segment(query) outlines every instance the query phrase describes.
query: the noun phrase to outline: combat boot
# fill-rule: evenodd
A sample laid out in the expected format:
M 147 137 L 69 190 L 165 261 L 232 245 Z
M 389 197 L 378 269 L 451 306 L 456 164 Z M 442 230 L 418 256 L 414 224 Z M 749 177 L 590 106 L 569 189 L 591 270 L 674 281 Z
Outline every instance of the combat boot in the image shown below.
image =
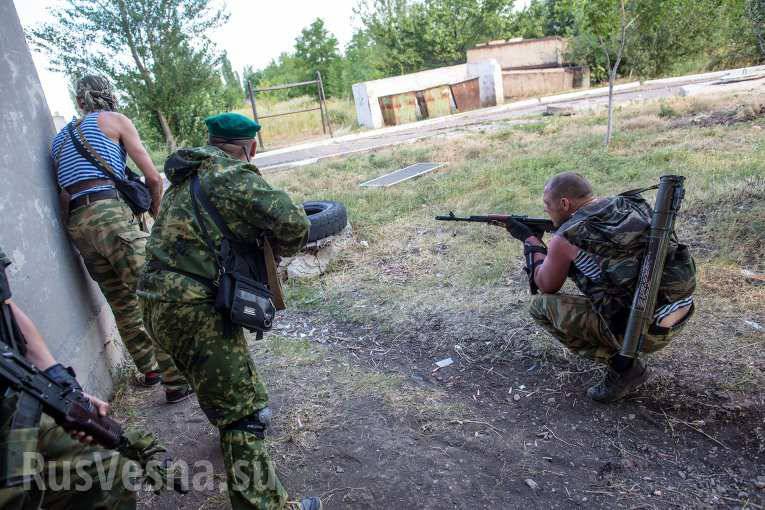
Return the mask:
M 648 375 L 646 366 L 638 359 L 635 359 L 631 367 L 625 371 L 620 373 L 609 367 L 604 379 L 596 385 L 589 388 L 586 395 L 593 400 L 603 403 L 611 403 L 620 400 L 645 382 Z

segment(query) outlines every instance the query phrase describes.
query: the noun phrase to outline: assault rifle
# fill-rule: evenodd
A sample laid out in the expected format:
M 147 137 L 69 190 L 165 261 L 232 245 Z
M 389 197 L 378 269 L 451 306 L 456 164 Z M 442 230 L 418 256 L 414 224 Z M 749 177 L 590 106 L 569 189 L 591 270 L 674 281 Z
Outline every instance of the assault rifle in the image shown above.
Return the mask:
M 41 412 L 47 414 L 66 430 L 82 432 L 93 438 L 94 442 L 108 449 L 116 450 L 126 457 L 139 463 L 148 476 L 147 467 L 157 470 L 148 477 L 154 482 L 158 482 L 155 474 L 165 482 L 169 481 L 168 472 L 173 462 L 168 458 L 161 460 L 153 460 L 154 455 L 165 451 L 152 436 L 145 434 L 140 437 L 131 434 L 125 435 L 120 424 L 108 416 L 101 416 L 95 406 L 83 393 L 58 382 L 32 364 L 12 346 L 20 345 L 9 304 L 0 303 L 0 387 L 7 387 L 6 396 L 10 396 L 7 391 L 18 394 L 15 415 L 11 421 L 11 429 L 36 427 L 39 422 Z M 7 450 L 7 443 L 0 459 L 0 487 L 19 485 L 25 482 L 25 476 L 17 471 L 23 452 Z M 180 480 L 173 477 L 170 485 L 179 493 L 189 492 Z
M 40 403 L 42 410 L 67 430 L 81 431 L 92 437 L 97 444 L 109 449 L 118 449 L 127 442 L 119 423 L 107 416 L 101 416 L 93 404 L 79 391 L 72 392 L 54 380 L 4 343 L 0 341 L 0 379 L 14 390 L 30 395 Z
M 552 221 L 548 219 L 531 217 L 524 215 L 515 215 L 493 214 L 482 216 L 473 215 L 468 217 L 457 217 L 451 210 L 448 215 L 436 216 L 435 219 L 441 221 L 477 222 L 506 227 L 509 221 L 512 220 L 522 223 L 530 228 L 531 230 L 540 235 L 545 232 L 551 232 L 555 231 L 555 227 Z

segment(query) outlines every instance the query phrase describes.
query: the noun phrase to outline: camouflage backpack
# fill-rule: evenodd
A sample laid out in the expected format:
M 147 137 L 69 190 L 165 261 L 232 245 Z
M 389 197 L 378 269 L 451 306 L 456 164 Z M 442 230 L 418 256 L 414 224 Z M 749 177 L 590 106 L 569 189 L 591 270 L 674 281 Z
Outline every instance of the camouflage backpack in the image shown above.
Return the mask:
M 592 280 L 572 264 L 569 275 L 582 293 L 591 299 L 595 308 L 604 318 L 615 335 L 621 336 L 625 330 L 642 260 L 648 246 L 652 209 L 648 202 L 635 192 L 627 192 L 617 196 L 605 198 L 580 209 L 558 229 L 556 233 L 590 255 L 600 268 L 600 277 Z M 686 245 L 679 243 L 673 231 L 655 308 L 689 297 L 695 289 L 695 263 Z

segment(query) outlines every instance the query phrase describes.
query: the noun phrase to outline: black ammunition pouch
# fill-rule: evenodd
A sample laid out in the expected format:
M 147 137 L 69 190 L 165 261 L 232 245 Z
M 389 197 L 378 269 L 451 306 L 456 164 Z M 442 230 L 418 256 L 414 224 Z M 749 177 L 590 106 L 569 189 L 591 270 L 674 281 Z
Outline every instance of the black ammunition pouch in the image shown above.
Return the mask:
M 206 245 L 215 258 L 218 268 L 218 278 L 215 290 L 215 309 L 223 315 L 225 322 L 229 325 L 240 326 L 257 334 L 257 338 L 262 338 L 262 334 L 272 328 L 276 310 L 269 287 L 262 244 L 263 240 L 259 239 L 254 243 L 243 242 L 229 229 L 219 212 L 201 187 L 198 174 L 191 175 L 190 191 L 195 216 L 203 235 Z M 223 237 L 220 248 L 216 249 L 199 209 L 200 203 L 219 230 Z
M 261 333 L 271 329 L 276 312 L 269 289 L 263 282 L 253 278 L 254 274 L 250 267 L 250 257 L 238 255 L 228 240 L 224 238 L 221 245 L 220 258 L 225 261 L 221 268 L 215 299 L 215 309 L 226 317 L 231 324 L 241 326 L 251 331 Z

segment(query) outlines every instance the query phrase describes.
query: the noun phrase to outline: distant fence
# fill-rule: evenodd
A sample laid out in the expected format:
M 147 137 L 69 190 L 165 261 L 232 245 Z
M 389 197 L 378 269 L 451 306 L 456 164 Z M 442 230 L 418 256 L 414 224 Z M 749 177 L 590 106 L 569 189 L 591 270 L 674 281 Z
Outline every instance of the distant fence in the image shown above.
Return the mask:
M 316 111 L 320 111 L 323 131 L 325 135 L 329 133 L 330 137 L 334 137 L 329 117 L 321 74 L 318 70 L 316 71 L 316 80 L 278 85 L 259 89 L 253 87 L 251 81 L 247 79 L 247 85 L 248 93 L 255 121 L 270 118 L 289 115 Z M 287 112 L 283 112 L 258 116 L 256 101 L 256 94 L 299 87 L 307 86 L 310 85 L 317 85 L 317 97 L 319 106 L 315 108 L 310 108 Z M 260 148 L 264 148 L 261 131 L 257 135 Z

